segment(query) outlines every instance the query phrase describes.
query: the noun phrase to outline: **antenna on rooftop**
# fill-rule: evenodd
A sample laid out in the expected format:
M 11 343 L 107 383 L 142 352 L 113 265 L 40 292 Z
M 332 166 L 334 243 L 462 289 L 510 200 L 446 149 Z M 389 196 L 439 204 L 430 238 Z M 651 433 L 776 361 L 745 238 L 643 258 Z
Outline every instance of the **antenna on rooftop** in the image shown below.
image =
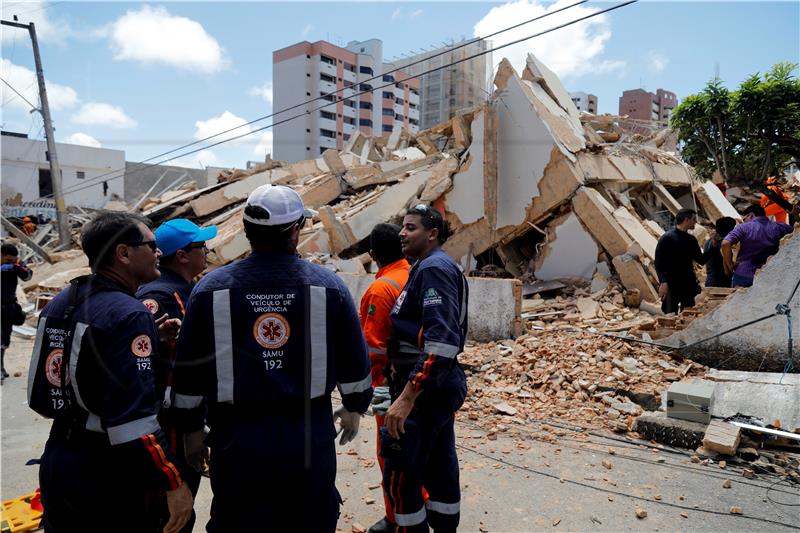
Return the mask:
M 719 62 L 715 62 L 715 81 L 718 81 L 720 78 L 720 64 Z

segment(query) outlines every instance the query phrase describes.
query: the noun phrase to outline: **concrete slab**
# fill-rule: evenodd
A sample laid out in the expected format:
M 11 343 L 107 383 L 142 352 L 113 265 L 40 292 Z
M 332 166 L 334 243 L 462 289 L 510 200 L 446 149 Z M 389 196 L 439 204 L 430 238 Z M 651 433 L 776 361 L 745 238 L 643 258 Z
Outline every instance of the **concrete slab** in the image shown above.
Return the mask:
M 478 220 L 484 215 L 484 111 L 475 113 L 471 126 L 473 140 L 467 152 L 466 165 L 462 165 L 460 171 L 453 176 L 453 188 L 445 195 L 445 202 L 448 211 L 456 215 L 462 224 L 469 224 Z
M 763 377 L 756 377 L 757 381 L 721 381 L 699 380 L 715 384 L 714 397 L 711 409 L 712 416 L 725 418 L 739 413 L 757 417 L 772 425 L 778 419 L 782 428 L 787 431 L 793 432 L 796 428 L 800 428 L 800 385 L 798 381 L 799 376 L 795 375 L 794 378 L 787 379 L 783 384 L 775 383 L 763 383 Z M 779 382 L 781 374 L 776 372 L 771 379 Z
M 582 225 L 573 212 L 552 222 L 549 230 L 552 234 L 549 242 L 542 248 L 535 272 L 536 278 L 544 281 L 565 278 L 578 278 L 590 280 L 595 272 L 599 250 L 595 241 Z
M 686 328 L 663 340 L 666 344 L 676 347 L 685 346 L 710 337 L 723 331 L 775 312 L 776 305 L 785 303 L 800 275 L 800 239 L 796 235 L 783 241 L 781 248 L 756 275 L 752 287 L 738 290 L 710 313 L 696 319 Z M 681 353 L 700 363 L 720 369 L 782 371 L 787 357 L 788 326 L 786 316 L 775 316 L 689 348 L 678 349 Z M 789 303 L 793 318 L 800 316 L 800 290 Z M 800 320 L 794 318 L 792 322 L 792 335 L 796 343 L 800 336 Z M 797 366 L 798 350 L 794 347 L 795 366 Z
M 487 342 L 512 338 L 520 333 L 521 317 L 522 284 L 519 280 L 509 279 L 475 278 L 468 277 L 469 293 L 468 318 L 468 339 L 480 342 Z M 374 280 L 374 275 L 338 273 L 350 291 L 357 305 L 365 291 Z

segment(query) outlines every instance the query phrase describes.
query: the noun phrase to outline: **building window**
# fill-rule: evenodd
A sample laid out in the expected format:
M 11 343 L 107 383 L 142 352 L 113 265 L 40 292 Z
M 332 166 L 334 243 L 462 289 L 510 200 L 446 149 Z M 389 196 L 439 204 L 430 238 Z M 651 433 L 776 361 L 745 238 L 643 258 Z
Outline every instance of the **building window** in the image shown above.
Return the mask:
M 320 97 L 324 100 L 330 102 L 335 102 L 336 100 L 335 96 L 333 94 L 323 93 L 325 92 L 320 92 Z
M 403 115 L 399 114 L 395 114 L 394 116 L 395 120 L 401 121 L 405 120 L 404 119 Z
M 359 85 L 359 90 L 362 91 L 372 91 L 373 89 L 372 85 L 370 84 L 363 83 Z
M 356 118 L 344 116 L 343 119 L 344 124 L 353 125 L 356 123 L 355 119 Z
M 330 83 L 335 83 L 336 79 L 335 77 L 324 73 L 320 73 L 320 79 L 323 81 Z
M 348 99 L 343 101 L 344 106 L 346 106 L 352 108 L 356 108 L 356 104 L 354 100 L 353 100 Z
M 409 109 L 415 110 L 419 107 L 416 104 L 410 103 L 409 104 Z
M 394 116 L 394 110 L 390 108 L 383 108 L 382 111 L 382 115 L 385 116 Z
M 359 118 L 359 125 L 362 126 L 366 126 L 371 128 L 373 125 L 373 123 L 371 119 L 365 119 L 361 118 L 360 120 Z
M 384 74 L 382 78 L 382 81 L 385 82 L 394 83 L 395 81 L 394 77 L 392 75 Z
M 359 68 L 359 72 L 363 74 L 366 74 L 373 75 L 373 70 L 371 67 L 365 66 L 360 66 Z
M 76 171 L 76 178 L 79 179 L 85 179 L 85 171 Z
M 409 121 L 410 124 L 415 126 L 419 124 L 419 121 L 416 119 L 410 118 Z
M 329 130 L 325 129 L 320 129 L 320 136 L 323 137 L 335 139 L 336 137 L 336 132 L 334 131 Z
M 382 97 L 385 99 L 393 99 L 394 97 L 394 96 L 392 92 L 384 91 L 382 93 Z
M 344 63 L 344 69 L 351 72 L 355 73 L 356 71 L 355 66 L 351 64 L 347 63 Z
M 336 119 L 335 113 L 330 112 L 322 110 L 321 109 L 320 114 L 320 115 L 323 119 L 334 120 Z
M 350 134 L 345 133 L 343 136 L 343 140 L 346 141 L 348 141 L 350 137 Z
M 320 55 L 320 61 L 327 64 L 336 66 L 336 62 L 334 59 L 324 55 Z
M 395 98 L 395 103 L 399 105 L 403 105 L 404 104 L 404 100 L 401 98 Z
M 359 103 L 359 108 L 362 109 L 373 109 L 373 106 L 371 102 L 361 101 Z
M 383 125 L 382 126 L 382 131 L 385 132 L 391 132 L 393 131 L 393 127 L 394 126 L 385 124 Z

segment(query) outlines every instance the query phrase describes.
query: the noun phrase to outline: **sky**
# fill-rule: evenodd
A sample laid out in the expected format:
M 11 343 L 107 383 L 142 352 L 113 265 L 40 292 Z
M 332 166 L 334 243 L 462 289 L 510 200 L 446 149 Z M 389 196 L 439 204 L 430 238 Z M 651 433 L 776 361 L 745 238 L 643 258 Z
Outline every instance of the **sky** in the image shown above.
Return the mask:
M 577 1 L 520 0 L 511 2 L 459 1 L 437 2 L 74 2 L 2 1 L 2 18 L 36 23 L 56 141 L 125 150 L 127 161 L 142 161 L 219 132 L 271 114 L 272 110 L 272 51 L 305 40 L 325 40 L 343 46 L 351 40 L 382 39 L 386 59 L 455 40 L 483 36 Z M 507 56 L 519 70 L 527 53 L 533 52 L 558 74 L 567 89 L 597 94 L 600 112 L 616 113 L 621 91 L 640 87 L 653 91 L 660 87 L 675 92 L 679 99 L 698 91 L 717 73 L 729 88 L 781 61 L 800 63 L 800 2 L 642 1 L 583 22 L 493 52 L 494 64 Z M 41 117 L 5 84 L 10 84 L 34 105 L 39 106 L 32 51 L 27 31 L 2 26 L 1 113 L 2 129 L 44 139 Z M 244 167 L 247 160 L 262 160 L 271 149 L 272 136 L 269 128 L 211 148 L 202 143 L 152 160 L 195 167 L 216 166 Z M 492 44 L 499 46 L 617 4 L 593 1 L 495 37 Z M 270 125 L 268 118 L 235 131 L 233 136 Z

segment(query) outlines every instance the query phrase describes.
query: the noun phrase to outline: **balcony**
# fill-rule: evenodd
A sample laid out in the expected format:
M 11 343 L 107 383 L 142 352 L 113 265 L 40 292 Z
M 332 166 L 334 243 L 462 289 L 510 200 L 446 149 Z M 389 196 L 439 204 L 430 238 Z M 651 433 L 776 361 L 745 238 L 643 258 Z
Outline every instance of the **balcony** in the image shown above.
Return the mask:
M 320 80 L 319 83 L 319 88 L 320 92 L 327 93 L 332 93 L 336 91 L 336 87 L 334 83 L 327 82 Z
M 322 118 L 320 117 L 318 120 L 318 128 L 334 131 L 336 131 L 336 121 L 334 120 Z
M 321 61 L 319 64 L 319 72 L 334 76 L 335 78 L 336 74 L 336 66 Z

